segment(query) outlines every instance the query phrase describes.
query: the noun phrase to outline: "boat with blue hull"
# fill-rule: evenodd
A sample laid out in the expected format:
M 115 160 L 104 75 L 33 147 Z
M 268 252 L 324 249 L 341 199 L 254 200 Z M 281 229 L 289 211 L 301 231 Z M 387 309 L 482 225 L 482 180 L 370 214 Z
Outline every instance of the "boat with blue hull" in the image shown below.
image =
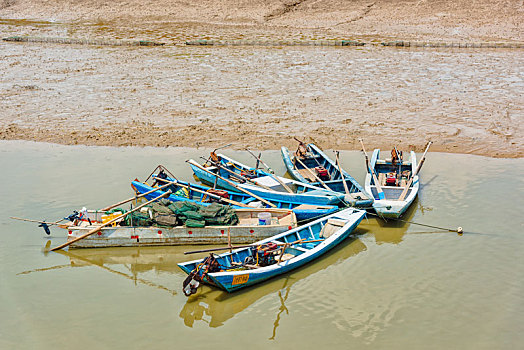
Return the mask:
M 419 177 L 417 173 L 417 161 L 415 151 L 410 151 L 410 159 L 405 161 L 401 158 L 399 159 L 395 157 L 380 159 L 380 149 L 375 149 L 370 159 L 368 172 L 366 176 L 365 183 L 366 191 L 372 194 L 375 200 L 373 204 L 374 209 L 378 215 L 384 218 L 399 218 L 413 202 L 417 195 L 419 190 Z M 370 171 L 374 172 L 374 176 Z
M 336 246 L 349 236 L 359 224 L 365 215 L 365 211 L 353 208 L 348 208 L 296 228 L 230 252 L 218 255 L 212 253 L 209 257 L 178 264 L 181 269 L 189 275 L 184 282 L 184 294 L 189 295 L 195 293 L 199 284 L 204 283 L 212 285 L 231 292 L 256 284 L 285 273 L 311 262 L 317 259 Z
M 283 177 L 279 177 L 261 170 L 249 167 L 222 154 L 218 154 L 220 161 L 220 166 L 213 165 L 204 167 L 192 159 L 188 161 L 196 177 L 206 183 L 213 184 L 224 189 L 234 191 L 244 190 L 268 200 L 275 201 L 293 202 L 299 204 L 328 205 L 347 205 L 344 201 L 344 194 L 328 190 Z M 284 184 L 290 189 L 291 193 L 286 191 L 282 184 Z M 216 177 L 217 172 L 221 178 Z M 249 179 L 249 182 L 242 179 Z
M 216 191 L 209 187 L 202 185 L 176 180 L 169 177 L 161 178 L 153 177 L 153 181 L 162 184 L 169 182 L 175 182 L 171 185 L 148 194 L 144 198 L 151 199 L 157 197 L 166 191 L 171 189 L 172 193 L 166 198 L 173 202 L 182 201 L 188 201 L 206 206 L 208 206 L 217 201 L 228 203 L 227 201 L 223 201 L 212 196 Z M 334 212 L 340 209 L 336 206 L 330 205 L 310 205 L 293 202 L 269 200 L 276 208 L 283 209 L 291 209 L 295 214 L 298 221 L 311 220 Z M 245 205 L 237 205 L 230 203 L 232 207 L 236 209 L 245 207 L 264 208 L 269 208 L 270 206 L 257 200 L 253 197 L 246 194 L 232 191 L 223 190 L 222 195 L 226 195 L 225 198 Z M 150 184 L 134 180 L 131 184 L 131 186 L 137 194 L 141 194 L 152 191 L 155 187 Z
M 281 147 L 281 154 L 285 165 L 289 174 L 296 180 L 304 183 L 308 183 L 318 187 L 325 186 L 336 192 L 345 193 L 344 181 L 350 195 L 345 197 L 346 202 L 352 206 L 364 208 L 372 206 L 373 199 L 360 184 L 334 161 L 327 156 L 321 149 L 311 143 L 307 145 L 303 144 L 302 152 L 300 157 L 296 156 L 298 151 L 292 155 L 287 147 Z

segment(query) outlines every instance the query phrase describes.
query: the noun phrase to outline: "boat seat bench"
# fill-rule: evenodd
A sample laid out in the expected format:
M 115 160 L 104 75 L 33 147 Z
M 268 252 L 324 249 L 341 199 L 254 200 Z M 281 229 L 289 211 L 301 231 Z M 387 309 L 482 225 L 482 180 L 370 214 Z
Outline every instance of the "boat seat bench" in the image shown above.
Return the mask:
M 319 235 L 320 238 L 328 238 L 342 227 L 344 226 L 345 222 L 345 221 L 339 219 L 331 218 L 333 219 L 328 219 L 326 223 L 322 229 Z

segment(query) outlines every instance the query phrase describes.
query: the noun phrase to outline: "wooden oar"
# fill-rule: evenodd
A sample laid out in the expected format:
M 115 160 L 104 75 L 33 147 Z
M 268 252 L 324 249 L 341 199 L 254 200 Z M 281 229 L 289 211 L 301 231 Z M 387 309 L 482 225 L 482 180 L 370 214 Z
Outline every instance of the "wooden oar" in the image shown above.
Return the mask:
M 417 176 L 424 162 L 426 154 L 429 149 L 429 148 L 432 143 L 430 140 L 421 159 L 416 169 L 415 173 L 412 174 L 406 186 L 401 194 L 398 199 L 400 201 L 404 200 L 404 199 L 407 194 L 409 189 L 413 182 L 415 176 Z
M 209 174 L 226 182 L 236 189 L 245 193 L 261 201 L 274 208 L 277 208 L 277 206 L 270 202 L 262 198 L 243 188 L 236 185 L 236 184 L 229 180 L 217 174 L 215 174 L 208 170 L 203 167 L 199 164 L 194 161 L 189 161 L 189 160 L 185 162 L 187 162 L 193 165 Z
M 241 175 L 229 169 L 218 162 L 214 162 L 211 160 L 210 162 L 218 168 L 222 169 L 228 172 L 239 179 L 244 181 L 249 182 L 255 185 L 263 188 L 269 190 L 273 190 L 273 189 L 263 184 L 261 184 L 256 181 Z M 202 159 L 207 160 L 206 158 L 201 157 Z
M 169 185 L 173 184 L 174 185 L 189 189 L 190 190 L 200 193 L 204 194 L 209 195 L 209 196 L 227 203 L 242 207 L 251 208 L 253 208 L 252 207 L 244 203 L 243 203 L 233 200 L 219 196 L 209 192 L 198 189 L 189 185 L 185 185 L 180 183 L 176 181 L 171 182 L 165 179 L 156 178 L 157 181 L 165 182 L 169 182 L 168 186 Z
M 274 175 L 275 173 L 266 163 L 262 161 L 260 157 L 258 157 L 254 154 L 248 149 L 246 147 L 246 151 L 251 154 L 251 155 L 257 159 L 257 162 L 260 162 L 269 172 L 269 176 L 278 182 L 283 186 L 286 191 L 292 194 L 294 193 L 279 177 Z
M 99 210 L 100 211 L 107 211 L 111 209 L 131 201 L 141 197 L 143 197 L 151 193 L 155 192 L 171 185 L 172 184 L 168 184 L 164 185 L 144 193 L 117 203 L 107 207 Z
M 322 186 L 329 191 L 334 191 L 326 185 L 317 175 L 300 160 L 298 156 L 295 156 L 295 160 L 299 162 L 311 175 L 313 175 L 316 180 L 321 183 Z
M 365 149 L 362 139 L 359 139 L 360 142 L 362 146 L 363 151 L 365 155 L 365 159 L 367 168 L 369 173 L 371 174 L 377 190 L 379 199 L 384 200 L 386 199 L 385 194 L 382 189 L 376 175 L 374 171 L 370 166 L 368 155 Z
M 346 180 L 342 171 L 339 160 L 339 153 L 340 152 L 336 151 L 336 156 L 335 158 L 338 169 L 339 170 L 346 194 L 346 195 L 351 196 L 347 185 L 346 182 Z
M 256 247 L 260 245 L 261 244 L 249 244 L 251 245 L 246 245 L 230 247 L 229 246 L 227 247 L 213 248 L 201 250 L 184 252 L 185 255 L 208 252 L 216 251 L 233 249 L 237 249 L 251 247 Z M 287 243 L 276 243 L 277 246 L 290 245 L 290 246 L 299 243 L 309 243 L 323 241 L 326 239 L 321 239 L 304 241 L 304 239 L 301 239 L 296 241 Z
M 163 194 L 125 213 L 120 215 L 113 219 L 103 224 L 72 240 L 65 243 L 54 248 L 50 249 L 50 251 L 53 251 L 61 249 L 67 246 L 91 235 L 99 231 L 104 227 L 110 225 L 115 222 L 123 218 L 131 213 L 136 211 L 149 204 L 172 193 L 170 189 Z

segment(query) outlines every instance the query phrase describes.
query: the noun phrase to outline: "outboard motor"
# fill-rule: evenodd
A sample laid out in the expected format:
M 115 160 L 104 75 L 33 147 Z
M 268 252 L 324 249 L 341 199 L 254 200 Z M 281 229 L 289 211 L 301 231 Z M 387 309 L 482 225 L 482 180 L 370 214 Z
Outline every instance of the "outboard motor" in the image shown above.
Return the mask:
M 183 291 L 184 295 L 189 296 L 196 293 L 197 289 L 208 273 L 219 272 L 221 269 L 219 263 L 211 252 L 210 256 L 205 258 L 202 263 L 197 265 L 197 266 L 189 275 L 183 282 Z M 202 273 L 199 272 L 202 271 Z
M 264 266 L 268 266 L 273 264 L 276 263 L 275 257 L 275 253 L 276 253 L 278 249 L 278 245 L 274 243 L 270 242 L 271 243 L 264 244 L 258 247 L 257 248 L 256 252 L 257 256 L 258 265 L 262 267 Z

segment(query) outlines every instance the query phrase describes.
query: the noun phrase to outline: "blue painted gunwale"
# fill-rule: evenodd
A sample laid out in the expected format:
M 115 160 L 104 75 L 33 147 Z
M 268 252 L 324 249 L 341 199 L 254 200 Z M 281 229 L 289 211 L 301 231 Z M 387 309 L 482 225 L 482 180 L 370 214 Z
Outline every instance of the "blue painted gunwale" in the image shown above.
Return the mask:
M 375 199 L 366 191 L 364 187 L 357 182 L 348 172 L 343 169 L 341 174 L 335 161 L 328 157 L 322 150 L 312 143 L 307 145 L 308 149 L 316 158 L 320 165 L 324 167 L 329 173 L 331 180 L 323 182 L 332 190 L 341 193 L 345 193 L 343 181 L 347 184 L 350 193 L 362 193 L 359 199 L 351 199 L 345 198 L 348 203 L 352 206 L 364 208 L 370 207 Z M 318 182 L 311 182 L 305 178 L 297 171 L 297 167 L 293 161 L 294 157 L 286 147 L 281 147 L 281 154 L 285 165 L 290 175 L 298 181 L 310 184 L 319 187 L 322 185 Z M 344 176 L 344 180 L 341 177 Z
M 259 283 L 297 268 L 318 258 L 339 244 L 351 234 L 361 221 L 365 215 L 365 211 L 352 208 L 348 208 L 296 228 L 274 236 L 254 243 L 253 245 L 259 245 L 270 242 L 275 242 L 279 243 L 292 242 L 304 238 L 308 240 L 318 239 L 323 226 L 330 219 L 338 219 L 346 221 L 345 225 L 339 229 L 329 237 L 320 242 L 295 245 L 288 249 L 292 251 L 294 246 L 304 249 L 302 250 L 293 249 L 301 252 L 300 254 L 288 260 L 268 266 L 250 270 L 217 272 L 208 274 L 209 279 L 204 280 L 207 283 L 216 286 L 230 292 Z M 232 253 L 226 253 L 215 256 L 222 266 L 234 268 L 230 261 L 238 262 L 242 262 L 250 253 L 251 248 L 242 248 L 233 251 Z M 178 264 L 181 269 L 189 275 L 197 265 L 203 261 L 203 258 Z M 233 285 L 232 282 L 234 277 L 240 275 L 249 275 L 247 281 L 242 284 Z
M 316 218 L 335 212 L 339 209 L 337 206 L 327 205 L 320 206 L 314 209 L 304 208 L 296 208 L 302 203 L 268 200 L 280 209 L 292 209 L 298 221 L 310 220 Z M 172 194 L 166 198 L 174 202 L 179 201 L 187 201 L 207 206 L 211 204 L 210 202 L 203 202 L 204 195 L 196 192 L 191 192 L 189 198 Z M 232 200 L 246 204 L 256 201 L 256 199 L 246 194 L 231 191 L 227 191 Z M 132 181 L 131 186 L 138 193 L 144 193 L 154 189 L 150 185 L 137 181 Z M 190 186 L 203 191 L 207 191 L 211 188 L 209 187 L 177 180 L 181 184 Z M 167 189 L 156 191 L 144 196 L 149 200 L 155 198 L 165 192 Z M 241 206 L 231 205 L 234 209 L 241 208 Z M 173 184 L 175 191 L 180 188 Z M 168 177 L 166 180 L 171 181 L 175 180 Z M 262 203 L 267 209 L 270 206 Z
M 419 175 L 415 176 L 412 184 L 408 193 L 403 201 L 396 200 L 394 195 L 399 195 L 403 188 L 398 188 L 390 186 L 381 186 L 387 199 L 379 199 L 371 174 L 368 171 L 365 181 L 365 187 L 368 192 L 373 194 L 375 200 L 373 204 L 373 208 L 378 215 L 385 218 L 400 218 L 413 202 L 418 194 L 419 188 Z M 370 160 L 370 166 L 378 177 L 380 173 L 385 173 L 389 172 L 392 166 L 391 161 L 381 160 L 380 158 L 380 149 L 375 149 Z M 410 170 L 412 174 L 416 171 L 417 165 L 416 152 L 410 151 L 410 161 L 403 161 L 401 170 Z M 388 197 L 388 192 L 392 192 L 394 198 Z
M 265 199 L 286 202 L 291 202 L 303 204 L 322 205 L 344 205 L 344 195 L 340 193 L 332 191 L 328 191 L 324 189 L 297 181 L 279 177 L 283 181 L 289 186 L 295 189 L 295 193 L 288 193 L 278 185 L 276 190 L 269 190 L 252 184 L 244 183 L 236 183 L 237 186 L 245 189 Z M 198 163 L 192 159 L 188 161 L 195 175 L 203 182 L 212 184 L 215 182 L 216 176 L 210 174 L 198 168 L 193 163 Z M 240 173 L 240 171 L 255 170 L 219 153 L 222 158 L 222 164 L 231 170 Z M 239 191 L 225 181 L 218 179 L 217 186 L 231 191 Z M 261 178 L 269 178 L 269 174 L 257 169 L 256 174 Z M 220 170 L 219 175 L 230 180 L 230 174 L 224 170 Z M 216 172 L 216 166 L 212 166 L 205 168 L 210 171 Z

